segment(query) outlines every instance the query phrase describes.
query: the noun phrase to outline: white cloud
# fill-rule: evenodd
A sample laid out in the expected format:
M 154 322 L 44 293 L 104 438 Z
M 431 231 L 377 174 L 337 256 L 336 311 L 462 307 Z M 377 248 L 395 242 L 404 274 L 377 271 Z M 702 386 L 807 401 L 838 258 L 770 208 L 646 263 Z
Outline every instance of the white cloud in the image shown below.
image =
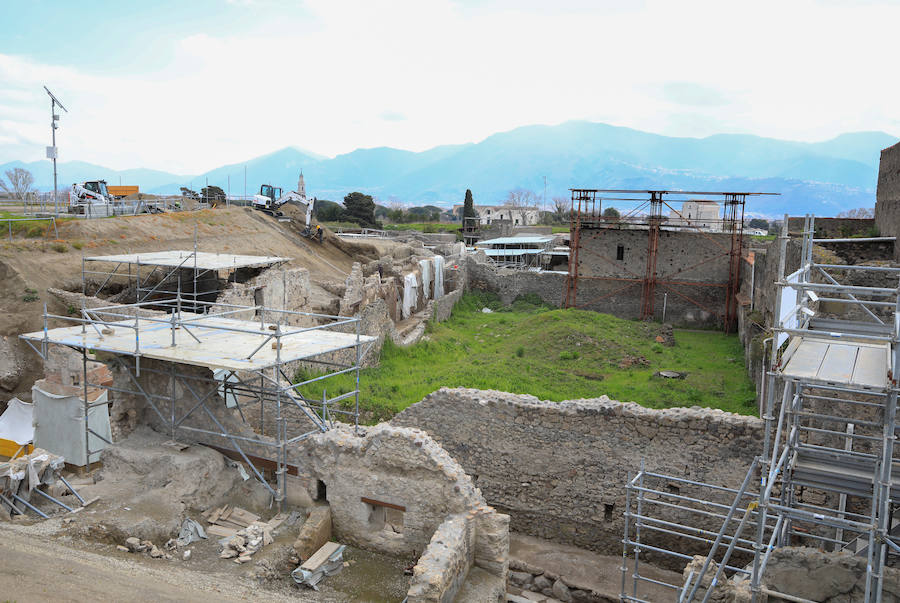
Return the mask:
M 40 64 L 22 56 L 0 55 L 0 160 L 40 158 L 49 139 L 48 101 L 41 87 L 45 82 L 72 112 L 62 116 L 59 133 L 60 156 L 122 168 L 140 166 L 194 173 L 292 145 L 331 155 L 362 147 L 388 145 L 418 150 L 441 144 L 479 140 L 494 132 L 532 123 L 556 123 L 571 119 L 591 119 L 674 135 L 704 135 L 728 130 L 797 139 L 823 139 L 848 130 L 897 129 L 896 98 L 900 97 L 900 81 L 885 76 L 881 60 L 893 54 L 894 25 L 900 21 L 900 7 L 894 5 L 763 1 L 752 4 L 715 2 L 573 3 L 555 11 L 508 1 L 473 7 L 444 0 L 381 2 L 310 0 L 304 9 L 312 17 L 296 22 L 273 15 L 271 27 L 253 27 L 253 33 L 222 37 L 208 31 L 173 41 L 173 60 L 159 71 L 122 78 L 92 73 L 74 66 Z M 21 155 L 28 142 L 43 140 L 27 158 Z M 263 11 L 254 10 L 247 18 L 267 19 Z M 26 144 L 2 142 L 14 136 Z

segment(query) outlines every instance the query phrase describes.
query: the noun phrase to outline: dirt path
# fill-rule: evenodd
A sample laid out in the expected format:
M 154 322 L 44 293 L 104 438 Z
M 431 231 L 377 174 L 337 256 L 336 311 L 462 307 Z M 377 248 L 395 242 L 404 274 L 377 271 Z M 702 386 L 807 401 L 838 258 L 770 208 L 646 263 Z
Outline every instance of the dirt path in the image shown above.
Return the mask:
M 298 601 L 298 596 L 266 589 L 258 583 L 231 575 L 185 570 L 165 561 L 146 562 L 143 558 L 120 559 L 74 548 L 31 533 L 23 526 L 0 524 L 0 591 L 3 599 L 22 603 L 34 601 L 149 601 L 157 602 L 176 601 Z M 330 603 L 345 600 L 341 597 L 306 591 L 303 600 Z

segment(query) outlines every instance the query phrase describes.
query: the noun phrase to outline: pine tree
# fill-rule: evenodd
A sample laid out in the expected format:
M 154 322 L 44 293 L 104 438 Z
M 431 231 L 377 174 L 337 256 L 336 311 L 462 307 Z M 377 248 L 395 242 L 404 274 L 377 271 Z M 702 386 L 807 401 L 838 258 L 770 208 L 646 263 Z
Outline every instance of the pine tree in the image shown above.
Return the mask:
M 465 198 L 463 212 L 463 219 L 468 218 L 476 218 L 477 214 L 474 208 L 474 203 L 472 193 L 470 189 L 466 189 Z

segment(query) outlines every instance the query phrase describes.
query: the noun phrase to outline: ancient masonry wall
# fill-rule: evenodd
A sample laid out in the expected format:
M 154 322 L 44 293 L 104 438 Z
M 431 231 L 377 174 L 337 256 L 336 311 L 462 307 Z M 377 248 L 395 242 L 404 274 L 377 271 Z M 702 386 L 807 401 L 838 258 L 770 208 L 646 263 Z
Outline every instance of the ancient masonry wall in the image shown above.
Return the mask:
M 665 309 L 665 322 L 684 327 L 715 326 L 721 323 L 729 272 L 730 235 L 713 233 L 702 234 L 673 231 L 661 231 L 656 272 L 661 280 L 670 279 L 679 283 L 657 286 L 654 304 L 655 319 L 662 320 Z M 639 318 L 642 306 L 642 286 L 640 280 L 646 271 L 647 230 L 613 229 L 592 235 L 585 231 L 579 262 L 581 277 L 578 282 L 577 307 L 607 313 L 626 318 Z M 521 295 L 534 294 L 547 304 L 557 307 L 562 306 L 567 275 L 560 272 L 535 272 L 497 269 L 484 258 L 468 256 L 468 289 L 495 292 L 507 305 Z M 620 246 L 623 260 L 616 260 Z
M 432 598 L 435 592 L 451 593 L 465 582 L 468 571 L 477 567 L 505 585 L 508 568 L 508 518 L 486 504 L 484 498 L 460 465 L 425 432 L 381 423 L 355 434 L 350 426 L 319 433 L 287 449 L 288 471 L 299 475 L 288 486 L 301 488 L 314 497 L 323 491 L 331 511 L 334 535 L 342 542 L 415 560 L 428 548 L 431 552 L 415 570 L 413 584 L 421 583 L 420 598 L 410 601 L 444 601 L 448 598 Z M 197 380 L 212 378 L 211 370 L 143 358 L 140 377 L 133 377 L 116 362 L 110 364 L 116 389 L 133 390 L 138 385 L 156 404 L 161 413 L 154 411 L 144 396 L 117 393 L 112 415 L 122 438 L 137 424 L 148 424 L 156 431 L 170 435 L 168 423 L 172 413 L 181 419 L 211 388 Z M 186 426 L 218 432 L 221 424 L 232 434 L 260 442 L 239 441 L 240 448 L 248 455 L 271 459 L 276 458 L 275 449 L 265 445 L 273 439 L 256 434 L 243 420 L 236 409 L 228 409 L 218 392 L 210 392 L 205 409 L 196 410 L 182 423 Z M 465 537 L 453 537 L 465 550 L 451 555 L 438 552 L 446 544 L 447 528 L 436 541 L 432 536 L 449 516 L 464 516 Z M 180 430 L 173 435 L 180 441 L 203 443 L 235 451 L 235 442 L 220 436 Z M 164 399 L 175 393 L 174 407 Z M 182 379 L 172 383 L 172 370 Z
M 644 463 L 647 470 L 737 488 L 761 446 L 763 423 L 759 419 L 707 409 L 691 408 L 651 410 L 632 403 L 622 403 L 605 398 L 560 402 L 543 402 L 532 396 L 480 390 L 443 388 L 403 411 L 391 423 L 425 430 L 463 466 L 490 504 L 511 516 L 511 528 L 517 531 L 610 554 L 621 552 L 626 480 Z
M 876 197 L 875 216 L 876 223 L 882 236 L 900 236 L 900 142 L 881 151 L 881 155 Z M 895 243 L 895 259 L 900 262 L 900 245 Z

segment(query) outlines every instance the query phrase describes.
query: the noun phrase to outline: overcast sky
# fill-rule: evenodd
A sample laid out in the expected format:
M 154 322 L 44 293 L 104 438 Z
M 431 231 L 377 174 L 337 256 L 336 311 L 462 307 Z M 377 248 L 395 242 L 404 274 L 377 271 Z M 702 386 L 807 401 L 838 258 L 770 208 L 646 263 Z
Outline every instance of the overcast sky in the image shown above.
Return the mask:
M 291 146 L 330 156 L 362 147 L 390 146 L 418 151 L 442 144 L 470 142 L 522 125 L 584 119 L 677 136 L 704 136 L 725 131 L 815 142 L 849 131 L 880 130 L 900 135 L 900 78 L 896 74 L 900 2 L 855 0 L 705 1 L 531 0 L 287 1 L 269 0 L 45 1 L 0 0 L 0 161 L 42 159 L 50 138 L 48 86 L 66 105 L 58 133 L 59 159 L 89 161 L 113 168 L 150 167 L 187 175 Z

